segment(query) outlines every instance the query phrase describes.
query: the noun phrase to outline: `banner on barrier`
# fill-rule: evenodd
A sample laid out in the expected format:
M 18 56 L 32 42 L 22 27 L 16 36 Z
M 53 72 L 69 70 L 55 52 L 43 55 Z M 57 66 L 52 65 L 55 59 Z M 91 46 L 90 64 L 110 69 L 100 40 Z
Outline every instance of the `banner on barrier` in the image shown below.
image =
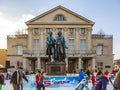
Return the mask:
M 55 88 L 58 87 L 75 87 L 78 83 L 78 76 L 44 76 L 44 83 L 45 87 Z M 29 81 L 28 83 L 24 81 L 23 83 L 25 83 L 23 85 L 25 86 L 23 87 L 28 87 L 32 88 L 36 87 L 35 80 L 35 75 L 31 75 L 27 76 L 27 77 Z

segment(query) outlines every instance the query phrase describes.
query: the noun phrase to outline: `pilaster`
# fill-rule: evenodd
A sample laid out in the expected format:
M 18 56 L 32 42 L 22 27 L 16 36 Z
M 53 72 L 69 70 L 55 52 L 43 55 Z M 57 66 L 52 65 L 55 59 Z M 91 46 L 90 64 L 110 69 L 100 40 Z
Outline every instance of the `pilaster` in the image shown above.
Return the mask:
M 92 61 L 92 70 L 95 70 L 95 58 L 93 58 Z

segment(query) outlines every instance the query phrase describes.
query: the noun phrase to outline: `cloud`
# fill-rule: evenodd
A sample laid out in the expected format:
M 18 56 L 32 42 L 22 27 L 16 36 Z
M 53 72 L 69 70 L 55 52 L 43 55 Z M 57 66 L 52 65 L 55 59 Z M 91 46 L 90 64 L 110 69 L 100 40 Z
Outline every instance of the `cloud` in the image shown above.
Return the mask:
M 35 17 L 34 15 L 30 14 L 24 14 L 23 13 L 22 18 L 24 22 L 29 20 Z
M 6 48 L 6 39 L 7 35 L 15 34 L 15 32 L 19 29 L 20 30 L 22 30 L 28 27 L 25 25 L 25 23 L 26 21 L 33 18 L 34 16 L 31 14 L 25 14 L 21 15 L 21 19 L 20 17 L 17 21 L 12 21 L 6 18 L 8 17 L 5 17 L 5 14 L 1 12 L 0 13 L 0 31 L 1 29 L 0 36 L 0 48 Z
M 3 15 L 2 11 L 1 13 L 0 11 L 0 16 Z

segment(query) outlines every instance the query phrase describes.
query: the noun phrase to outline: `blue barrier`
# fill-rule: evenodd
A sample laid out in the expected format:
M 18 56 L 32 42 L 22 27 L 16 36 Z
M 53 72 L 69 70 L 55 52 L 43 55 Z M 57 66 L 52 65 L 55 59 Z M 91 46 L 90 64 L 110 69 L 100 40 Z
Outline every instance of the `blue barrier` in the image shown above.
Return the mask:
M 76 87 L 76 86 L 78 83 L 78 76 L 44 76 L 44 83 L 45 87 L 53 88 L 62 87 Z M 27 84 L 27 82 L 23 80 L 23 83 L 24 87 L 35 88 L 36 87 L 35 80 L 35 75 L 28 75 L 27 77 L 29 82 Z

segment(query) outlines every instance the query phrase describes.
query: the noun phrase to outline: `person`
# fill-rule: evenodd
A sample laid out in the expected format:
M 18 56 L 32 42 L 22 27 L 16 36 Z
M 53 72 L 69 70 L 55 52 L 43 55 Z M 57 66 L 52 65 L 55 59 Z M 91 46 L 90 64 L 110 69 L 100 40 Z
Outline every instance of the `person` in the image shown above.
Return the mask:
M 105 71 L 104 74 L 100 75 L 92 88 L 92 90 L 107 90 L 107 85 L 109 81 L 109 72 L 107 71 Z
M 36 90 L 38 90 L 38 84 L 40 80 L 40 72 L 39 69 L 36 73 L 35 78 L 36 86 Z
M 120 90 L 120 68 L 119 68 L 117 73 L 116 74 L 115 79 L 114 77 L 114 82 L 113 87 L 114 85 L 114 90 Z
M 96 80 L 100 79 L 98 78 L 100 77 L 102 77 L 100 76 L 104 74 L 103 73 L 100 69 L 96 75 Z
M 38 90 L 42 90 L 40 89 L 43 88 L 43 90 L 45 90 L 45 87 L 43 82 L 44 78 L 44 72 L 42 72 L 40 78 L 40 80 L 38 84 Z
M 92 85 L 93 87 L 95 82 L 96 82 L 96 78 L 93 72 L 92 73 L 91 77 Z
M 23 71 L 23 67 L 19 67 L 19 71 L 21 76 L 23 76 L 26 81 L 28 82 L 28 80 L 25 75 L 25 72 Z M 21 90 L 23 90 L 23 80 L 20 86 Z
M 20 67 L 15 71 L 14 71 L 11 77 L 10 82 L 13 86 L 13 89 L 16 90 L 20 90 L 20 87 L 22 83 L 22 79 L 26 80 L 28 83 L 28 80 L 25 75 L 26 74 L 22 74 L 24 73 L 20 70 L 24 68 Z M 23 89 L 22 87 L 21 89 Z
M 91 73 L 89 69 L 86 71 L 86 73 L 88 76 L 89 77 L 90 77 Z
M 10 71 L 8 71 L 6 77 L 8 79 L 10 79 L 12 74 L 12 72 Z
M 46 56 L 47 54 L 50 62 L 51 60 L 51 56 L 52 54 L 52 58 L 55 63 L 55 43 L 56 41 L 54 37 L 52 37 L 52 33 L 53 32 L 49 31 L 49 35 L 46 39 L 46 46 L 47 50 L 46 51 Z
M 78 82 L 81 82 L 82 79 L 84 79 L 85 75 L 82 69 L 79 71 L 78 80 Z
M 58 31 L 58 35 L 56 41 L 56 45 L 57 59 L 59 61 L 65 61 L 66 56 L 65 49 L 65 48 L 68 49 L 67 45 L 66 47 L 66 42 L 64 36 L 62 35 L 62 31 Z
M 2 85 L 5 85 L 4 80 L 4 76 L 2 70 L 0 70 L 0 90 L 2 90 Z
M 118 73 L 119 67 L 118 65 L 114 65 L 114 76 L 116 76 L 117 71 Z
M 88 79 L 89 79 L 87 75 L 84 73 L 82 69 L 79 71 L 78 80 L 79 83 L 77 88 L 75 89 L 77 90 L 84 90 L 84 86 L 86 89 L 87 90 L 89 90 L 88 85 Z
M 97 69 L 95 69 L 94 74 L 96 78 L 97 73 Z

